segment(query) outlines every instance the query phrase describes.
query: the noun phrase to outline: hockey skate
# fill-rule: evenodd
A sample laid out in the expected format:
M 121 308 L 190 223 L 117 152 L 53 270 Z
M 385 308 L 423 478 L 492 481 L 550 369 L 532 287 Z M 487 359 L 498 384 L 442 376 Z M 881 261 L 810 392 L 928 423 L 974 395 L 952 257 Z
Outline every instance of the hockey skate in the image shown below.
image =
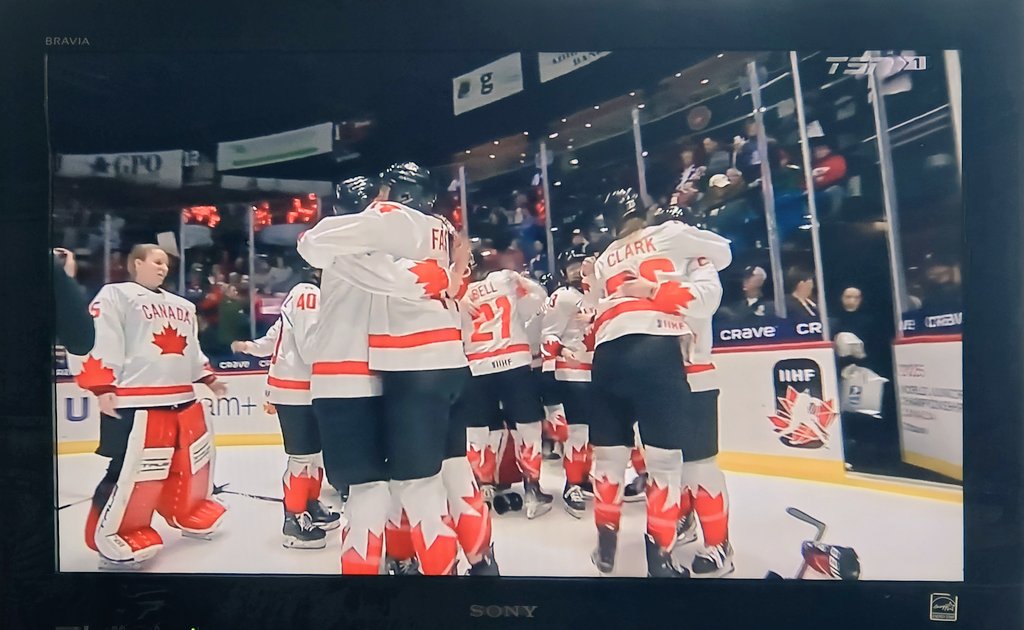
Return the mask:
M 699 578 L 714 578 L 723 577 L 735 571 L 733 560 L 734 551 L 730 543 L 727 539 L 723 544 L 711 547 L 705 547 L 696 554 L 692 564 L 693 576 Z
M 331 510 L 325 505 L 317 500 L 310 500 L 307 505 L 307 511 L 312 521 L 313 525 L 327 531 L 337 529 L 340 525 L 341 514 Z
M 598 526 L 598 544 L 592 553 L 591 557 L 592 561 L 602 576 L 608 576 L 613 572 L 614 568 L 617 545 L 618 531 L 608 527 Z
M 676 540 L 677 544 L 683 545 L 691 543 L 696 541 L 698 537 L 697 530 L 697 521 L 695 512 L 691 511 L 678 520 L 676 530 Z
M 568 514 L 577 519 L 581 519 L 586 510 L 583 491 L 580 485 L 569 484 L 567 480 L 563 493 L 563 499 L 565 508 Z
M 314 525 L 309 513 L 304 512 L 300 514 L 286 513 L 282 533 L 282 545 L 286 548 L 311 549 L 321 549 L 326 547 L 326 531 Z
M 227 508 L 216 499 L 206 499 L 199 502 L 188 516 L 181 518 L 174 517 L 166 520 L 170 526 L 179 529 L 183 537 L 211 541 L 214 534 L 221 524 Z
M 544 493 L 540 487 L 539 482 L 535 481 L 524 481 L 525 495 L 523 503 L 527 519 L 533 519 L 543 515 L 550 511 L 552 507 L 553 499 L 552 495 Z
M 126 545 L 132 549 L 132 558 L 123 560 L 114 560 L 99 553 L 98 569 L 108 571 L 136 571 L 141 569 L 146 561 L 154 557 L 163 547 L 163 543 L 159 534 L 153 528 L 145 527 L 137 531 L 129 533 L 118 534 L 114 537 L 121 539 L 119 544 Z
M 639 502 L 646 500 L 646 488 L 647 474 L 643 473 L 634 478 L 624 489 L 623 501 L 627 503 Z
M 476 563 L 471 565 L 466 575 L 471 576 L 500 576 L 499 569 L 494 556 L 494 545 L 492 543 L 488 552 L 483 559 Z
M 686 578 L 690 577 L 690 573 L 688 569 L 677 565 L 673 560 L 670 552 L 663 549 L 649 534 L 645 534 L 645 538 L 647 562 L 648 569 L 647 574 L 648 577 L 666 578 Z

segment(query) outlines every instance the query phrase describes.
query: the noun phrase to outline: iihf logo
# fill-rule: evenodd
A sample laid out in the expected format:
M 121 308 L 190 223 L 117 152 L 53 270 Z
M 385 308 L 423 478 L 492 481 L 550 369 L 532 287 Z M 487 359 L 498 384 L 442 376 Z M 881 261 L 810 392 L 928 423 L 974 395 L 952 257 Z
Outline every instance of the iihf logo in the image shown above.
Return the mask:
M 930 621 L 940 621 L 957 622 L 958 596 L 954 596 L 946 593 L 933 593 L 930 597 Z
M 783 444 L 792 448 L 815 449 L 825 447 L 830 439 L 830 430 L 838 417 L 834 400 L 824 400 L 820 366 L 811 359 L 798 358 L 782 360 L 775 364 L 773 371 L 776 400 L 776 412 L 769 417 L 773 429 Z

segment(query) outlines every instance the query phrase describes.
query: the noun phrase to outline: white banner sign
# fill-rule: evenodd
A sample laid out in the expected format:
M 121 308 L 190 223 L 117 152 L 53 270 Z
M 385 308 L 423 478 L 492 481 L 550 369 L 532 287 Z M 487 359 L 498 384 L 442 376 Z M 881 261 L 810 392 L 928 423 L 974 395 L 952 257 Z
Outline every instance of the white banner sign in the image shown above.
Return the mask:
M 903 459 L 908 463 L 932 470 L 959 480 L 963 480 L 963 397 L 962 342 L 955 337 L 939 337 L 931 339 L 908 338 L 894 345 L 894 358 L 897 368 L 896 377 L 902 441 Z
M 456 116 L 512 95 L 523 90 L 522 66 L 520 53 L 514 53 L 453 79 L 453 108 Z
M 334 196 L 334 183 L 326 181 L 314 181 L 268 178 L 260 178 L 229 175 L 221 176 L 221 186 L 226 189 L 249 191 L 275 192 L 302 195 L 312 193 L 317 194 L 321 199 Z
M 106 178 L 127 180 L 133 183 L 154 185 L 169 188 L 181 188 L 182 182 L 184 152 L 180 150 L 167 151 L 84 155 L 78 154 L 57 156 L 56 175 L 61 177 L 82 178 Z
M 293 160 L 330 152 L 333 146 L 333 123 L 323 123 L 312 127 L 249 139 L 219 143 L 217 154 L 217 169 L 221 171 L 265 165 Z
M 541 82 L 547 82 L 569 73 L 611 54 L 609 50 L 604 52 L 570 52 L 538 53 L 540 78 Z

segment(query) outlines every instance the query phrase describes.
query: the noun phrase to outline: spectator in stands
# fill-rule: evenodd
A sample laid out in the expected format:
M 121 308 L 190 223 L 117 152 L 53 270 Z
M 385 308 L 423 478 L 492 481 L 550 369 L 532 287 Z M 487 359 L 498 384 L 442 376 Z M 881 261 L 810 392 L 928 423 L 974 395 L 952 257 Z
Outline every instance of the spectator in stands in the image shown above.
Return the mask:
M 729 168 L 726 172 L 728 183 L 725 189 L 724 199 L 727 200 L 742 196 L 748 191 L 749 187 L 743 174 L 738 168 Z
M 692 186 L 704 178 L 707 170 L 705 166 L 696 163 L 696 157 L 694 149 L 691 146 L 683 149 L 680 155 L 682 163 L 682 169 L 680 177 L 676 185 L 675 190 L 680 192 L 689 182 Z
M 249 331 L 248 320 L 248 302 L 242 299 L 237 285 L 230 282 L 224 290 L 224 294 L 218 306 L 217 336 L 220 347 L 229 347 L 232 341 L 246 337 Z
M 755 239 L 754 229 L 758 226 L 756 213 L 746 196 L 747 186 L 740 176 L 733 172 L 733 180 L 723 173 L 711 177 L 709 191 L 694 210 L 697 215 L 706 217 L 708 228 L 732 240 L 734 250 L 742 250 L 752 246 Z
M 737 136 L 734 140 L 735 166 L 740 170 L 747 181 L 755 181 L 761 178 L 761 165 L 762 159 L 758 150 L 758 135 L 759 127 L 756 121 L 752 119 L 745 122 L 745 137 Z M 778 143 L 774 137 L 766 136 L 769 164 L 776 164 L 778 160 Z
M 252 282 L 253 286 L 257 292 L 262 292 L 266 290 L 270 283 L 270 276 L 271 268 L 267 256 L 262 255 L 257 257 L 254 265 L 255 271 L 252 278 Z
M 275 264 L 269 273 L 269 282 L 267 287 L 270 292 L 277 293 L 287 292 L 296 283 L 292 282 L 294 271 L 291 267 L 286 264 L 282 257 L 278 256 L 275 260 Z
M 778 159 L 772 171 L 772 181 L 775 191 L 783 193 L 794 191 L 802 191 L 804 187 L 804 176 L 801 168 L 797 165 L 791 162 L 790 153 L 785 150 L 779 150 L 778 155 Z
M 742 280 L 743 298 L 731 304 L 726 306 L 724 315 L 736 324 L 747 325 L 754 325 L 768 314 L 770 304 L 764 299 L 763 288 L 767 278 L 765 270 L 759 266 L 749 266 L 744 269 Z
M 203 284 L 203 270 L 201 266 L 194 264 L 190 270 L 184 294 L 185 298 L 197 305 L 204 299 L 206 293 Z
M 845 158 L 834 151 L 829 141 L 821 139 L 813 147 L 812 173 L 817 194 L 821 200 L 820 209 L 825 218 L 838 218 L 841 212 L 843 201 L 846 195 L 845 184 L 847 173 L 847 166 Z
M 545 249 L 545 244 L 538 240 L 533 242 L 532 249 L 533 256 L 530 261 L 529 266 L 529 271 L 532 278 L 538 279 L 548 272 L 548 258 Z
M 790 293 L 786 296 L 787 318 L 791 321 L 799 323 L 806 323 L 819 321 L 818 306 L 812 298 L 815 292 L 814 274 L 810 271 L 797 267 L 792 267 L 788 272 L 786 278 L 786 286 Z
M 718 174 L 724 174 L 731 165 L 731 157 L 729 153 L 716 138 L 707 137 L 703 140 L 703 144 L 707 157 L 706 173 L 709 177 Z
M 928 315 L 954 313 L 962 311 L 962 283 L 959 265 L 954 254 L 928 254 L 927 260 L 925 297 L 923 303 L 923 311 Z

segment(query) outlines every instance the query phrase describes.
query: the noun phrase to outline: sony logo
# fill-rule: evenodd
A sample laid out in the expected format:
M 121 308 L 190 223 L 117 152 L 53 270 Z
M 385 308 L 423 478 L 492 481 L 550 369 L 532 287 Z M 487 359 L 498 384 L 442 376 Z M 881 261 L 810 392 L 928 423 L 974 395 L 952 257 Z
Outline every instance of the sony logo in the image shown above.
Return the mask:
M 89 46 L 90 43 L 87 37 L 72 37 L 50 36 L 45 36 L 44 41 L 46 46 Z
M 504 606 L 492 605 L 488 606 L 480 605 L 470 605 L 470 616 L 476 618 L 486 617 L 493 618 L 534 618 L 534 612 L 538 606 L 514 605 L 508 605 Z

